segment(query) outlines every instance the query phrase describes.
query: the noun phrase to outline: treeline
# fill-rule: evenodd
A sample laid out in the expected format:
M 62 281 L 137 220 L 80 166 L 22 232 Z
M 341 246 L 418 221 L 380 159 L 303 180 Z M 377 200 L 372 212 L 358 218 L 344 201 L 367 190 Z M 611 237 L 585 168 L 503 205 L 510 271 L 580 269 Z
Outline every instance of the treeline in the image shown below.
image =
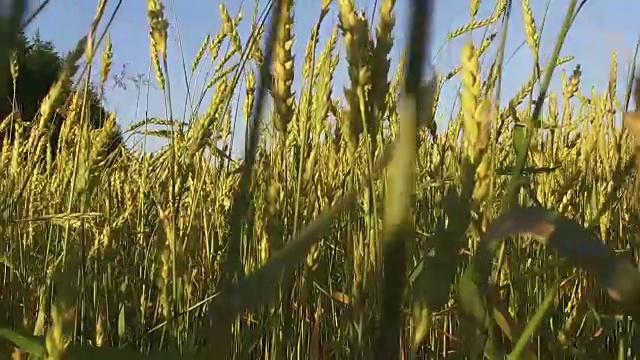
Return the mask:
M 57 51 L 51 42 L 42 40 L 37 34 L 30 39 L 24 34 L 20 34 L 16 50 L 18 73 L 15 88 L 8 64 L 0 67 L 0 71 L 8 72 L 3 78 L 6 82 L 0 89 L 0 121 L 10 121 L 10 116 L 14 109 L 18 110 L 19 116 L 25 124 L 29 125 L 37 116 L 42 102 L 51 87 L 57 80 L 64 66 L 64 56 Z M 89 124 L 91 128 L 97 129 L 102 127 L 108 116 L 108 112 L 104 107 L 98 91 L 95 87 L 91 87 L 88 95 L 89 115 Z M 54 111 L 50 121 L 50 144 L 53 149 L 57 149 L 60 132 L 65 119 L 65 111 Z M 111 153 L 124 143 L 119 127 L 108 143 L 107 152 Z M 5 137 L 9 136 L 10 143 L 16 128 L 9 123 L 0 134 L 0 147 L 4 142 Z M 64 104 L 74 90 L 74 83 L 69 83 L 62 90 Z

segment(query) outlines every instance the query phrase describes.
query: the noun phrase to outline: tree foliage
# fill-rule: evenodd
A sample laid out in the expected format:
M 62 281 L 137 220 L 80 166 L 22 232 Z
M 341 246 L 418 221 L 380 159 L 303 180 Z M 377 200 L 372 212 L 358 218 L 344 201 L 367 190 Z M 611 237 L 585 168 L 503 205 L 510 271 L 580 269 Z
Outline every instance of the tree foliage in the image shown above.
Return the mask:
M 24 34 L 20 34 L 17 45 L 16 52 L 18 71 L 15 87 L 11 75 L 5 76 L 6 82 L 0 92 L 0 121 L 5 121 L 15 108 L 20 111 L 20 117 L 26 124 L 30 124 L 37 116 L 42 102 L 51 87 L 57 80 L 64 66 L 64 57 L 56 50 L 51 42 L 43 41 L 37 33 L 32 39 L 27 38 Z M 107 118 L 108 114 L 95 87 L 91 86 L 88 95 L 89 117 L 89 126 L 94 129 L 101 128 Z M 50 145 L 56 150 L 62 125 L 65 119 L 64 112 L 55 111 L 51 119 Z M 123 141 L 119 129 L 109 143 L 108 153 L 113 152 Z M 75 89 L 75 84 L 71 83 L 62 89 L 63 100 L 67 100 Z M 0 141 L 7 135 L 12 136 L 14 128 L 10 126 L 6 132 L 0 134 Z M 1 66 L 2 71 L 10 72 L 9 66 Z

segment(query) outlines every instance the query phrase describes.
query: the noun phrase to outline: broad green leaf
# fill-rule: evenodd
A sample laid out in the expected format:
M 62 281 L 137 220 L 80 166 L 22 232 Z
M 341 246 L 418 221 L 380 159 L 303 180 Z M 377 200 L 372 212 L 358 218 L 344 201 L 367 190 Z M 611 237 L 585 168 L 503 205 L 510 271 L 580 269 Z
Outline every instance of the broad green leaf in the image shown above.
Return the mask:
M 169 353 L 155 352 L 148 354 L 141 354 L 133 350 L 104 347 L 96 347 L 85 345 L 71 344 L 67 348 L 67 360 L 109 360 L 113 359 L 126 360 L 176 360 L 185 358 L 178 355 Z M 26 335 L 14 330 L 4 328 L 0 328 L 0 338 L 4 338 L 11 342 L 18 348 L 36 358 L 43 358 L 46 354 L 46 350 L 44 337 Z
M 0 337 L 5 339 L 13 343 L 16 347 L 29 354 L 39 357 L 44 356 L 45 352 L 45 345 L 43 339 L 35 336 L 27 335 L 22 334 L 17 331 L 9 329 L 4 328 L 0 328 Z
M 512 143 L 515 152 L 517 157 L 521 155 L 519 155 L 527 150 L 527 145 L 525 141 L 526 137 L 526 131 L 530 131 L 522 124 L 517 122 L 513 128 Z

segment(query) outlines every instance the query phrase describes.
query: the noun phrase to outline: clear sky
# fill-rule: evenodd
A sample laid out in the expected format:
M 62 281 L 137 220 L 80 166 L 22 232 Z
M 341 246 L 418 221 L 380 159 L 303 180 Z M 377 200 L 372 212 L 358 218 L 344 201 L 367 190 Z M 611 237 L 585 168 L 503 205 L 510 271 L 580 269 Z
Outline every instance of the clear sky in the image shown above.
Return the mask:
M 607 83 L 611 53 L 617 49 L 619 57 L 619 80 L 626 82 L 627 71 L 640 31 L 640 2 L 633 0 L 589 0 L 570 31 L 561 56 L 574 55 L 577 60 L 562 67 L 570 73 L 577 63 L 582 64 L 582 84 L 586 90 L 594 86 L 601 91 Z M 181 117 L 184 110 L 186 87 L 182 65 L 182 55 L 189 67 L 206 34 L 215 35 L 221 26 L 218 7 L 221 0 L 162 0 L 170 26 L 169 61 L 173 108 L 177 117 Z M 110 29 L 115 54 L 113 72 L 117 72 L 125 68 L 128 75 L 143 74 L 153 80 L 150 64 L 146 0 L 125 0 Z M 51 4 L 28 29 L 29 33 L 39 31 L 42 39 L 52 41 L 59 51 L 68 52 L 86 32 L 94 16 L 98 0 L 51 0 Z M 437 52 L 444 43 L 448 32 L 469 22 L 468 0 L 436 0 L 433 32 L 433 62 L 439 71 L 446 73 L 456 65 L 465 36 L 449 43 Z M 130 83 L 127 89 L 114 88 L 107 93 L 106 107 L 117 112 L 119 120 L 124 129 L 133 121 L 143 119 L 147 113 L 149 117 L 165 117 L 163 97 L 158 90 L 143 88 L 141 93 Z M 531 75 L 531 54 L 527 46 L 523 46 L 524 35 L 520 2 L 515 0 L 507 45 L 507 59 L 503 89 L 505 97 L 512 95 Z M 300 66 L 311 28 L 318 18 L 321 0 L 297 0 L 295 11 L 296 23 L 294 27 L 297 84 L 301 77 Z M 542 63 L 549 58 L 569 0 L 550 0 L 550 5 L 542 38 Z M 255 1 L 259 1 L 260 12 L 265 8 L 267 0 L 226 0 L 225 4 L 233 18 L 241 10 L 244 18 L 240 31 L 243 43 L 247 41 Z M 409 0 L 398 0 L 396 4 L 396 45 L 392 55 L 393 72 L 400 52 L 405 43 Z M 456 95 L 457 84 L 453 83 L 443 91 L 442 115 L 447 118 Z M 545 13 L 548 1 L 532 0 L 532 7 L 539 28 Z M 336 3 L 323 28 L 320 49 L 337 20 Z M 496 0 L 483 0 L 477 19 L 481 19 L 491 15 Z M 356 0 L 357 5 L 371 15 L 380 0 Z M 341 85 L 348 81 L 343 60 L 336 74 L 337 85 Z M 110 16 L 118 0 L 109 0 L 105 17 Z M 342 86 L 335 86 L 334 93 L 342 94 Z M 482 36 L 484 29 L 473 35 L 477 39 Z M 245 122 L 240 117 L 237 124 L 244 127 Z M 29 0 L 36 4 L 43 0 Z M 625 87 L 621 82 L 617 89 Z M 341 55 L 345 48 L 340 47 Z

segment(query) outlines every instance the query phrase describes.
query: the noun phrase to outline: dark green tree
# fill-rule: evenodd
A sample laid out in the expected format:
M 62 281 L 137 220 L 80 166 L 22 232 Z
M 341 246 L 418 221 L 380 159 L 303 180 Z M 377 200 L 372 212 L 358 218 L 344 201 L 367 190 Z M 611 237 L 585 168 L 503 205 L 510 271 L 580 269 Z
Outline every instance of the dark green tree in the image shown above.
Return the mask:
M 8 80 L 0 90 L 0 121 L 5 120 L 14 107 L 20 110 L 20 116 L 23 121 L 29 124 L 36 118 L 41 104 L 51 87 L 57 80 L 64 66 L 64 57 L 58 53 L 51 42 L 41 40 L 38 34 L 29 40 L 24 34 L 20 34 L 17 44 L 17 59 L 19 70 L 14 93 L 13 81 L 10 74 L 4 77 Z M 99 94 L 95 87 L 91 87 L 89 93 L 89 126 L 95 129 L 102 127 L 108 115 L 102 104 Z M 65 116 L 59 112 L 55 112 L 50 121 L 51 134 L 49 140 L 53 149 L 57 149 L 60 132 Z M 119 129 L 109 143 L 107 151 L 111 153 L 124 143 Z M 4 133 L 0 133 L 0 147 L 5 136 L 12 136 L 14 129 L 10 127 Z M 73 83 L 63 89 L 63 96 L 66 100 L 73 90 Z M 7 66 L 1 66 L 2 71 L 10 71 Z

